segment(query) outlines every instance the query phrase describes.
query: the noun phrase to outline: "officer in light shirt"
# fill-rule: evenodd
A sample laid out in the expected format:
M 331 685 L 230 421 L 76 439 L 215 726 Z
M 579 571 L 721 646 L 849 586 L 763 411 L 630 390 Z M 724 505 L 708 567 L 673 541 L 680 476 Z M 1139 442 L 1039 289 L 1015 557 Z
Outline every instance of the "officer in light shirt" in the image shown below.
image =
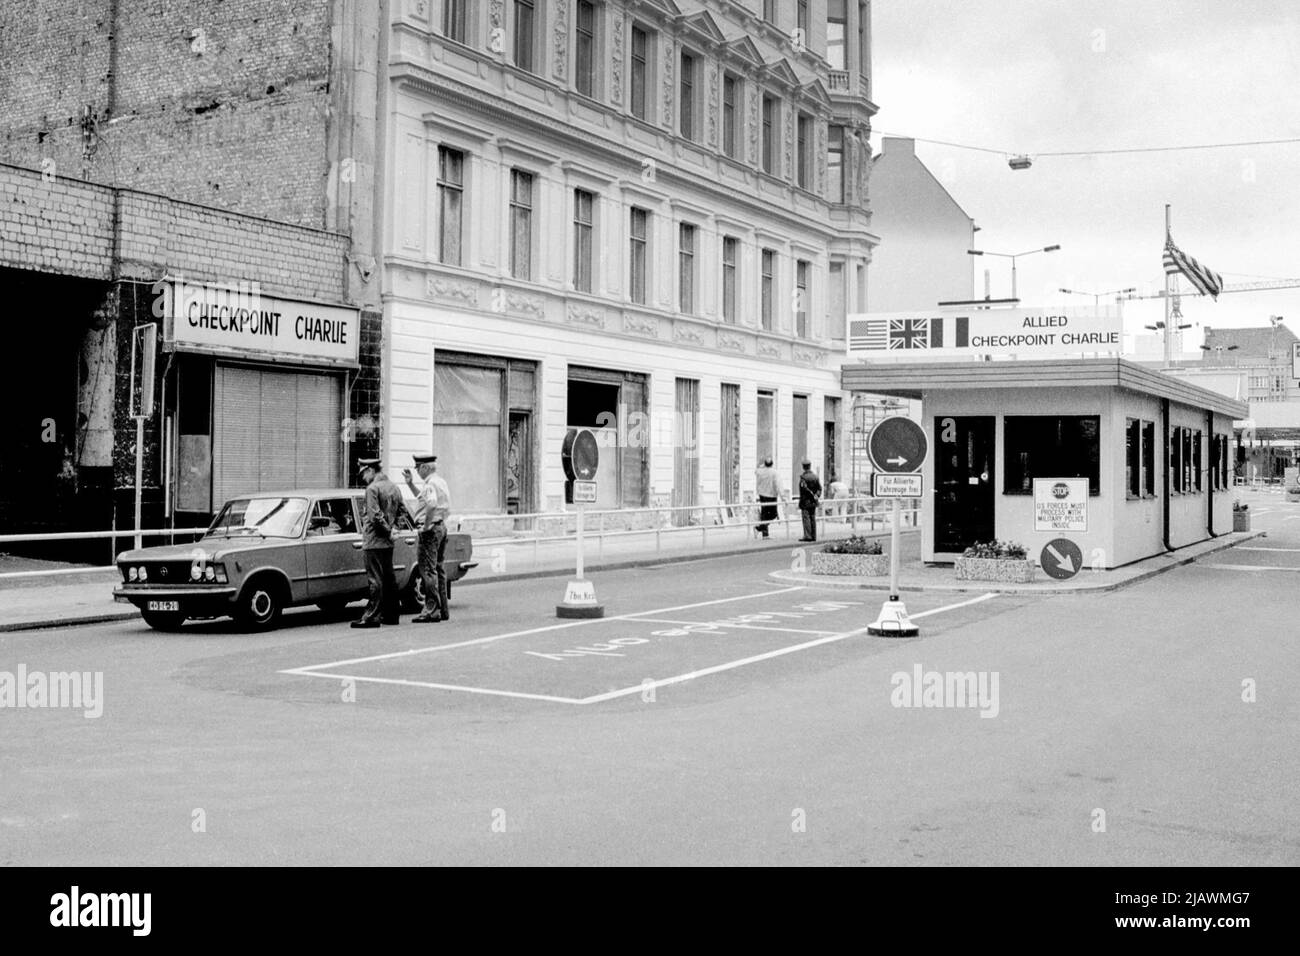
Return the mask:
M 413 619 L 414 623 L 432 623 L 449 620 L 446 573 L 443 564 L 446 549 L 447 521 L 450 511 L 450 490 L 445 480 L 436 474 L 436 455 L 414 455 L 413 459 L 420 479 L 420 486 L 416 486 L 410 469 L 403 469 L 403 475 L 407 486 L 419 501 L 423 511 L 423 518 L 419 539 L 419 570 L 423 580 L 425 595 L 424 610 Z

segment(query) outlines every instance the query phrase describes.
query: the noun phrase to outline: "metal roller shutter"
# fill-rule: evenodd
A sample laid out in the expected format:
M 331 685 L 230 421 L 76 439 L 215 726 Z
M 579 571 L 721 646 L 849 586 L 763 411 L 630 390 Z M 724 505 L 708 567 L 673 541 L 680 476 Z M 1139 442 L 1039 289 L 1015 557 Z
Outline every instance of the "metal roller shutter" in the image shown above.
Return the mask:
M 341 390 L 338 376 L 313 372 L 282 372 L 235 366 L 217 365 L 214 384 L 214 425 L 213 502 L 216 509 L 231 496 L 249 492 L 283 490 L 296 487 L 337 487 L 341 482 L 340 448 Z

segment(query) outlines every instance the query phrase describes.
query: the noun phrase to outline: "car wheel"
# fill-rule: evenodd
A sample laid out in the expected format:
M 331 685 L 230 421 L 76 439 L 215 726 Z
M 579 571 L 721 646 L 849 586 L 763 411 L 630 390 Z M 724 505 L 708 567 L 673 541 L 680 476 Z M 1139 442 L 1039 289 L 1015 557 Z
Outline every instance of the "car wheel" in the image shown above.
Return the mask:
M 425 592 L 422 575 L 417 570 L 412 575 L 407 587 L 402 594 L 402 610 L 406 613 L 411 614 L 420 613 L 424 609 Z
M 250 583 L 239 600 L 239 604 L 235 616 L 236 620 L 247 630 L 258 631 L 268 630 L 276 626 L 283 610 L 283 601 L 280 588 L 271 578 L 264 578 Z
M 328 600 L 317 602 L 317 607 L 326 614 L 332 616 L 341 616 L 345 611 L 350 602 L 348 598 L 334 598 Z
M 187 616 L 182 612 L 167 612 L 142 610 L 141 613 L 144 620 L 152 629 L 163 631 L 176 631 L 180 629 Z

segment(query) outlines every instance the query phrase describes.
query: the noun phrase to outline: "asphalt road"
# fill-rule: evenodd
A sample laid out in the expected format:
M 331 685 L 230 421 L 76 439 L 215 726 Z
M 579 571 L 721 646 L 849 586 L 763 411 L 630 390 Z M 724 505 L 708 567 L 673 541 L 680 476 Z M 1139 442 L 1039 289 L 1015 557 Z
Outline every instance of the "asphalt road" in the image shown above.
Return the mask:
M 596 623 L 556 621 L 563 578 L 458 586 L 450 623 L 357 631 L 314 610 L 289 613 L 281 631 L 252 637 L 223 622 L 188 625 L 180 635 L 151 632 L 141 622 L 0 635 L 0 670 L 103 672 L 102 716 L 87 719 L 79 709 L 0 709 L 0 864 L 711 864 L 1300 864 L 1297 747 L 1299 658 L 1293 645 L 1300 595 L 1300 505 L 1262 504 L 1255 520 L 1270 536 L 1177 570 L 1115 593 L 1056 597 L 907 595 L 922 635 L 906 641 L 863 634 L 884 596 L 879 592 L 790 590 L 766 579 L 784 560 L 773 553 L 600 573 L 595 582 L 611 618 Z M 895 706 L 917 670 L 984 675 L 981 699 L 939 698 L 945 706 Z M 1254 681 L 1254 702 L 1243 701 L 1243 681 Z

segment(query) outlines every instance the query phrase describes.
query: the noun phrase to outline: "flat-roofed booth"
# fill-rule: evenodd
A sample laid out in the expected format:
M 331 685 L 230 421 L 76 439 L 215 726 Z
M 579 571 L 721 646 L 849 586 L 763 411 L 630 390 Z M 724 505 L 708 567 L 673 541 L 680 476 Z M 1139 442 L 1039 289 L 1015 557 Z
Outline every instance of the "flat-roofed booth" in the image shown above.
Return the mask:
M 1233 421 L 1247 417 L 1248 404 L 1119 358 L 848 364 L 841 369 L 844 390 L 918 400 L 931 451 L 923 465 L 922 561 L 950 564 L 972 543 L 1000 539 L 1023 543 L 1034 561 L 1051 540 L 1064 537 L 1080 547 L 1084 566 L 1101 569 L 1118 567 L 1232 531 L 1231 452 Z

